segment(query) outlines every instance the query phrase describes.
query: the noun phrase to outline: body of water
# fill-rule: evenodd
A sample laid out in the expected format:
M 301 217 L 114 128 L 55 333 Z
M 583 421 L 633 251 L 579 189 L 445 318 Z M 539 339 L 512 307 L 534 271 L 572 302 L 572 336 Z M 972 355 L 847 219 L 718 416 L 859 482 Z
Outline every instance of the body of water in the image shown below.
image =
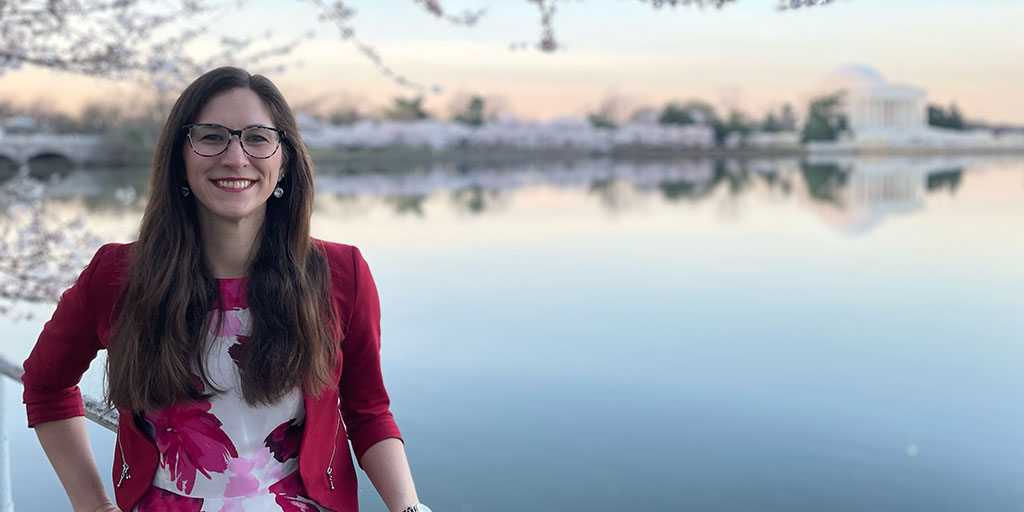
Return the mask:
M 402 174 L 320 172 L 314 235 L 358 246 L 369 261 L 381 294 L 384 373 L 422 500 L 439 512 L 580 510 L 809 511 L 1018 511 L 1024 509 L 1024 320 L 1024 160 L 964 157 L 934 159 L 689 161 L 685 160 L 536 162 L 525 166 L 421 167 Z M 145 176 L 97 170 L 76 172 L 50 187 L 49 207 L 60 216 L 84 215 L 86 227 L 108 241 L 132 240 L 142 212 Z M 8 381 L 5 393 L 17 511 L 68 509 L 67 500 L 23 418 L 19 386 Z M 5 355 L 23 360 L 43 323 L 39 320 L 3 323 Z M 111 465 L 114 435 L 93 426 L 94 451 L 103 474 Z M 386 510 L 364 478 L 361 505 L 369 512 Z M 101 394 L 102 374 L 92 371 L 83 388 Z M 52 305 L 33 309 L 48 318 Z

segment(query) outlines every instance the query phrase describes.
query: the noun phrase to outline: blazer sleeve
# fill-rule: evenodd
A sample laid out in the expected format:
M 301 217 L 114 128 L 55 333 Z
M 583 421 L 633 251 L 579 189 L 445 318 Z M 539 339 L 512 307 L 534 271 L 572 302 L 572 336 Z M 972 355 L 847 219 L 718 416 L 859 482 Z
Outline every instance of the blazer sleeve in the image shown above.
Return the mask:
M 24 363 L 24 372 L 22 379 L 24 386 L 23 400 L 26 405 L 29 427 L 46 422 L 84 415 L 84 409 L 78 384 L 83 374 L 102 346 L 98 335 L 96 318 L 92 306 L 94 299 L 90 294 L 93 278 L 108 246 L 104 246 L 99 249 L 73 286 L 64 292 L 51 319 L 46 323 L 29 357 Z
M 380 364 L 380 307 L 378 293 L 368 266 L 357 248 L 351 246 L 351 263 L 353 270 L 352 308 L 346 326 L 346 335 L 342 342 L 342 372 L 339 384 L 339 391 L 341 398 L 341 410 L 350 442 L 358 462 L 369 447 L 386 438 L 401 438 L 400 432 L 389 409 L 390 401 L 384 386 Z

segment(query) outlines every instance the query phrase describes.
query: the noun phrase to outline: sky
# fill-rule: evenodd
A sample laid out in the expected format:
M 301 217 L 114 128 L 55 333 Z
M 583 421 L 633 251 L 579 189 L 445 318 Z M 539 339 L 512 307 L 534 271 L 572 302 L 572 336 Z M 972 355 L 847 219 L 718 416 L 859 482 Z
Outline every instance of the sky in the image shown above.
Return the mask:
M 538 9 L 526 0 L 441 0 L 450 12 L 486 7 L 487 13 L 474 28 L 458 27 L 432 17 L 413 0 L 347 0 L 346 5 L 357 11 L 351 22 L 361 40 L 377 49 L 387 65 L 418 83 L 440 86 L 441 93 L 426 93 L 425 105 L 436 114 L 447 116 L 459 99 L 471 94 L 485 95 L 509 114 L 536 119 L 587 114 L 612 97 L 628 108 L 660 107 L 670 100 L 704 99 L 722 109 L 739 108 L 758 117 L 788 102 L 801 109 L 828 73 L 851 62 L 870 66 L 890 81 L 925 89 L 929 102 L 945 105 L 955 102 L 968 119 L 1024 125 L 1024 32 L 1018 29 L 1024 14 L 1024 2 L 1017 0 L 839 0 L 832 5 L 779 13 L 777 0 L 740 0 L 720 10 L 688 7 L 656 9 L 638 0 L 580 0 L 559 2 L 554 21 L 556 37 L 563 46 L 555 53 L 509 49 L 512 43 L 538 41 L 540 32 Z M 294 105 L 357 106 L 365 112 L 380 111 L 396 96 L 415 96 L 418 91 L 399 86 L 383 75 L 330 25 L 318 21 L 315 9 L 304 1 L 284 4 L 267 0 L 249 0 L 243 8 L 206 20 L 211 34 L 233 36 L 260 35 L 271 29 L 277 41 L 310 31 L 314 34 L 283 59 L 284 71 L 268 73 Z M 33 67 L 0 74 L 0 97 L 21 103 L 40 102 L 74 113 L 87 101 L 138 103 L 146 98 L 151 86 L 75 76 Z

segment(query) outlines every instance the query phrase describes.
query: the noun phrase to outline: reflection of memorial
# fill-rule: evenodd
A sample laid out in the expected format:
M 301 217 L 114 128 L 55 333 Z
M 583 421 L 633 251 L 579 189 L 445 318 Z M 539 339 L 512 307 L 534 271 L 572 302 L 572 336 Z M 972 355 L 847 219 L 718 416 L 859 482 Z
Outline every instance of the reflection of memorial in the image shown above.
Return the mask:
M 815 214 L 827 224 L 840 231 L 849 234 L 858 234 L 868 232 L 888 217 L 916 212 L 924 207 L 926 196 L 929 189 L 950 186 L 955 189 L 961 172 L 956 162 L 928 159 L 887 158 L 883 159 L 872 159 L 821 161 L 806 162 L 802 168 L 807 188 L 805 193 L 798 195 Z

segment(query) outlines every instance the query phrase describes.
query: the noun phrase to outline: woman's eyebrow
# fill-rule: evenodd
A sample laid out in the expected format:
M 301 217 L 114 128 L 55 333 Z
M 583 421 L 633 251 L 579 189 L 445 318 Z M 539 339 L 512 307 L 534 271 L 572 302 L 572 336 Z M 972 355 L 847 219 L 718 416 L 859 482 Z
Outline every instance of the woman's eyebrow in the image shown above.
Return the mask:
M 243 130 L 250 128 L 258 127 L 269 128 L 274 128 L 271 124 L 254 123 L 247 125 L 240 129 Z M 196 125 L 208 125 L 219 126 L 231 130 L 235 129 L 219 123 L 207 122 L 197 122 Z

